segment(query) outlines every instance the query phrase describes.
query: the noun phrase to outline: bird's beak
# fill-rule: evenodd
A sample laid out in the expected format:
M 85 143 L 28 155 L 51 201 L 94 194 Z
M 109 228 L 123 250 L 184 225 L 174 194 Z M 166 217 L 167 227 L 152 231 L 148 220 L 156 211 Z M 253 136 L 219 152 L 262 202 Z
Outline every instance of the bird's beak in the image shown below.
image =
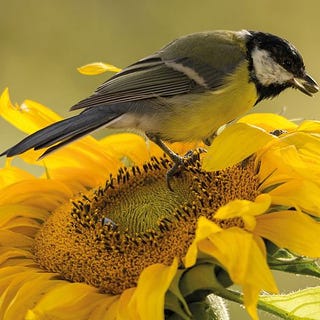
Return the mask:
M 313 94 L 319 91 L 319 87 L 317 83 L 308 75 L 307 74 L 303 77 L 297 77 L 293 78 L 291 82 L 294 88 L 295 87 L 296 88 L 307 95 L 312 96 L 312 94 Z

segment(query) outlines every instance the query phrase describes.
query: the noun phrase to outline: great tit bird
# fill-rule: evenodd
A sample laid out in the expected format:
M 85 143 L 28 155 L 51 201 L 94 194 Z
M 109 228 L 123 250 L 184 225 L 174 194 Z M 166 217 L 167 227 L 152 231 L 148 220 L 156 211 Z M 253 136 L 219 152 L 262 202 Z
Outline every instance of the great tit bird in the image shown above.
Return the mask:
M 9 157 L 20 154 L 31 148 L 36 150 L 49 147 L 42 156 L 47 155 L 53 151 L 100 128 L 113 128 L 143 131 L 147 137 L 161 147 L 166 154 L 173 160 L 174 165 L 167 175 L 167 182 L 183 163 L 185 158 L 171 151 L 164 142 L 189 141 L 202 140 L 208 142 L 218 128 L 248 111 L 261 100 L 274 97 L 288 87 L 295 88 L 310 96 L 319 90 L 317 83 L 306 73 L 302 57 L 294 46 L 287 41 L 277 36 L 262 32 L 242 30 L 243 31 L 212 31 L 196 33 L 184 36 L 173 41 L 155 53 L 129 66 L 106 81 L 90 96 L 74 105 L 70 110 L 85 109 L 79 114 L 55 123 L 32 134 L 1 154 Z

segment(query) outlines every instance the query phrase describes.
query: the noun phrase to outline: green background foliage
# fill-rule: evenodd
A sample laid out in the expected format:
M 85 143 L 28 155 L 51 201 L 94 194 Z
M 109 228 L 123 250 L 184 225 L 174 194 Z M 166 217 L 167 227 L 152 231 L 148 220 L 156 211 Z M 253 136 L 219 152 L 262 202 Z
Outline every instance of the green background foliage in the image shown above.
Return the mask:
M 90 62 L 98 61 L 109 62 L 121 68 L 155 51 L 173 39 L 185 34 L 203 30 L 224 29 L 236 30 L 243 29 L 259 30 L 274 33 L 291 41 L 299 50 L 303 56 L 309 73 L 320 83 L 319 54 L 320 50 L 319 23 L 320 2 L 316 0 L 299 1 L 295 0 L 260 0 L 227 1 L 201 0 L 197 1 L 181 0 L 89 0 L 45 0 L 11 0 L 1 1 L 0 24 L 1 49 L 0 54 L 0 92 L 8 85 L 13 101 L 20 103 L 27 98 L 43 103 L 64 116 L 69 116 L 68 109 L 75 103 L 88 95 L 109 76 L 108 74 L 92 77 L 83 76 L 76 71 L 77 67 Z M 287 90 L 279 98 L 261 103 L 254 111 L 279 113 L 286 107 L 285 115 L 290 118 L 320 119 L 320 93 L 311 99 L 297 91 Z M 24 135 L 0 118 L 0 149 L 2 150 L 21 139 Z M 277 276 L 280 289 L 292 290 L 312 284 L 311 280 L 291 275 L 285 278 Z M 237 306 L 232 306 L 233 319 L 248 319 L 247 315 Z M 0 164 L 4 164 L 4 159 L 0 159 Z

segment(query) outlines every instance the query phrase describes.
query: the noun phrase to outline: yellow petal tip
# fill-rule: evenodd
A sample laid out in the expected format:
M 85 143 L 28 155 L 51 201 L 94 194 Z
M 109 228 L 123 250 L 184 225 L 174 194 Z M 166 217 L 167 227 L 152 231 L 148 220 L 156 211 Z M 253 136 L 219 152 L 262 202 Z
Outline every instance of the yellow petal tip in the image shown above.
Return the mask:
M 91 63 L 77 68 L 78 72 L 85 75 L 96 75 L 101 74 L 107 72 L 114 72 L 116 73 L 121 71 L 121 69 L 110 64 L 108 64 L 100 62 L 94 62 L 96 63 Z

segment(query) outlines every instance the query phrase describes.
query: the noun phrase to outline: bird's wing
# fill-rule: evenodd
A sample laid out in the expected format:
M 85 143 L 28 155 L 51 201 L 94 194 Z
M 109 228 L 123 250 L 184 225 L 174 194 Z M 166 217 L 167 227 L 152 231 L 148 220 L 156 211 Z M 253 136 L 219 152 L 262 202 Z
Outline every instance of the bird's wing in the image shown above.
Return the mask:
M 155 54 L 144 59 L 126 68 L 105 82 L 89 97 L 81 101 L 72 107 L 71 110 L 93 107 L 103 105 L 105 106 L 122 102 L 127 102 L 158 97 L 164 97 L 193 92 L 199 92 L 218 87 L 223 84 L 223 73 L 220 71 L 209 66 L 204 63 L 194 61 L 189 58 L 182 58 L 174 60 L 164 60 L 159 55 Z M 195 66 L 198 71 L 193 71 Z

